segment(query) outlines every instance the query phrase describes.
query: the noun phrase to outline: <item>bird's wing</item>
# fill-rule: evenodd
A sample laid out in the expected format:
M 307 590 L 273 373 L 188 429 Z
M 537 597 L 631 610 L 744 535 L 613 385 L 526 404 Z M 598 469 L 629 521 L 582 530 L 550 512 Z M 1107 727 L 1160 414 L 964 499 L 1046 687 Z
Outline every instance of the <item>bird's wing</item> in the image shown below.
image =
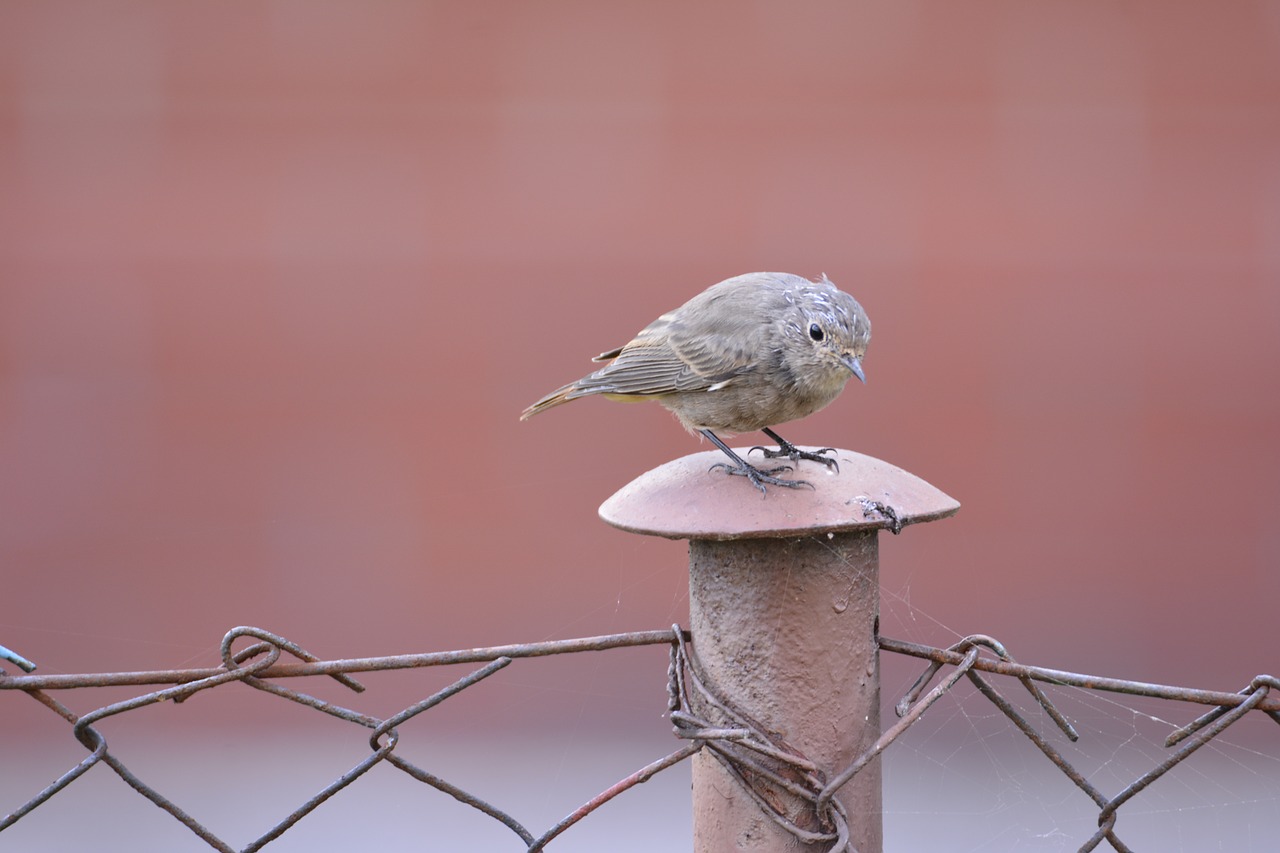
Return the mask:
M 693 334 L 683 325 L 664 316 L 643 331 L 625 347 L 600 355 L 600 359 L 612 358 L 610 364 L 583 380 L 593 386 L 596 393 L 645 396 L 703 390 L 723 386 L 750 366 L 742 347 L 730 343 L 730 336 Z

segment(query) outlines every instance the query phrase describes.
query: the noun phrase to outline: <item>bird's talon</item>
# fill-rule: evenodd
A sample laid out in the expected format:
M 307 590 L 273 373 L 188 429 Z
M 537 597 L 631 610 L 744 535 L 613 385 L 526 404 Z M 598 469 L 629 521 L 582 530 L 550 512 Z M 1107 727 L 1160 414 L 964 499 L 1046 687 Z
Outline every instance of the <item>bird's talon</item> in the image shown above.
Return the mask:
M 824 454 L 836 453 L 835 448 L 827 447 L 814 451 L 803 450 L 787 441 L 781 439 L 777 450 L 759 446 L 752 447 L 749 452 L 759 451 L 767 458 L 787 458 L 795 462 L 803 460 L 817 462 L 825 465 L 829 470 L 839 473 L 838 462 L 833 458 L 828 457 Z
M 789 480 L 774 475 L 792 470 L 791 466 L 780 466 L 768 469 L 761 469 L 754 466 L 746 465 L 742 467 L 729 463 L 714 463 L 708 470 L 723 468 L 729 475 L 744 476 L 767 497 L 765 483 L 790 488 L 798 488 L 806 486 L 812 489 L 817 489 L 811 482 L 803 480 Z

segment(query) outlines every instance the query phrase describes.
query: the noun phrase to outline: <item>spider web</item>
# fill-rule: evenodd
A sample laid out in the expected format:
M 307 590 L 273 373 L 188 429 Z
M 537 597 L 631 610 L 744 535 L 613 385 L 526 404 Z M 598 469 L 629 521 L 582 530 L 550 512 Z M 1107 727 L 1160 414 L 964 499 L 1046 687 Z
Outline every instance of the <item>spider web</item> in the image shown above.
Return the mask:
M 1074 851 L 1095 831 L 1099 809 L 966 680 L 962 680 L 883 754 L 886 851 Z M 654 713 L 651 726 L 593 730 L 588 719 L 606 696 L 593 683 L 605 668 L 605 657 L 568 657 L 531 666 L 476 693 L 460 696 L 471 737 L 435 733 L 428 722 L 406 725 L 407 751 L 433 769 L 517 810 L 532 825 L 545 826 L 604 787 L 670 748 L 670 728 Z M 1274 815 L 1280 803 L 1280 742 L 1271 719 L 1251 713 L 1120 808 L 1116 834 L 1134 850 L 1207 851 L 1270 851 L 1276 848 Z M 202 742 L 202 723 L 195 720 L 189 736 L 164 741 L 148 720 L 165 710 L 157 707 L 119 721 L 113 741 L 184 803 L 193 803 L 233 834 L 249 837 L 366 749 L 342 727 L 318 751 L 316 733 L 278 744 L 276 728 L 190 753 L 190 744 Z M 1104 795 L 1113 796 L 1169 756 L 1165 737 L 1205 711 L 1205 707 L 1045 684 L 1045 692 L 1082 735 L 1074 745 L 1061 735 L 1041 708 L 1011 679 L 990 675 L 990 682 Z M 432 798 L 394 772 L 372 776 L 342 795 L 342 808 L 322 808 L 269 847 L 285 851 L 398 845 L 408 836 L 430 839 L 428 849 L 520 849 L 507 830 L 441 796 Z M 42 807 L 39 821 L 22 821 L 2 842 L 33 850 L 82 849 L 81 827 L 101 850 L 129 850 L 141 837 L 172 850 L 207 849 L 183 829 L 103 773 Z M 557 851 L 688 849 L 691 834 L 687 763 L 627 793 L 552 843 Z M 882 629 L 886 635 L 943 646 L 962 638 L 960 632 L 913 603 L 910 582 L 882 589 Z M 568 716 L 570 737 L 533 738 L 510 727 L 532 697 L 558 705 Z M 925 667 L 919 659 L 884 653 L 882 675 L 885 725 L 893 721 L 892 706 Z M 597 606 L 628 622 L 622 602 L 634 586 L 657 581 L 657 568 L 649 575 L 618 580 L 616 597 Z M 224 783 L 201 781 L 233 779 L 248 766 L 256 774 L 252 810 Z M 138 822 L 136 831 L 102 839 L 90 811 L 118 824 L 120 814 Z M 6 802 L 19 802 L 31 793 L 24 774 L 0 775 Z M 258 707 L 223 692 L 244 721 L 254 723 Z M 635 690 L 647 708 L 662 676 L 655 673 Z M 686 594 L 674 592 L 669 605 L 673 623 L 686 613 Z M 205 769 L 202 774 L 173 773 L 175 754 Z M 137 754 L 127 741 L 132 730 L 153 755 Z M 548 680 L 548 666 L 572 670 L 571 678 Z M 34 754 L 9 765 L 34 767 Z M 629 669 L 653 668 L 652 655 Z M 646 656 L 654 649 L 607 653 Z M 211 710 L 214 699 L 205 696 L 195 704 Z M 352 752 L 331 756 L 335 743 Z M 263 802 L 262 791 L 278 795 L 272 803 Z
M 1002 713 L 964 679 L 884 754 L 886 850 L 1011 851 L 1076 851 L 1096 831 L 1099 808 L 1035 747 Z M 1271 851 L 1276 849 L 1275 814 L 1280 805 L 1280 733 L 1263 714 L 1246 716 L 1119 808 L 1115 832 L 1122 841 L 1134 850 L 1189 851 Z M 990 677 L 994 684 L 1051 744 L 1104 795 L 1114 796 L 1171 755 L 1164 738 L 1208 709 L 1202 706 L 1070 687 L 1043 685 L 1044 692 L 1081 734 L 1075 744 L 1062 735 L 1040 707 L 1009 679 Z M 885 634 L 943 646 L 959 640 L 963 634 L 912 604 L 909 581 L 899 590 L 882 587 L 882 629 Z M 921 671 L 920 662 L 882 654 L 882 680 L 886 720 L 893 720 L 892 706 Z M 1053 660 L 1033 662 L 1053 667 Z M 1112 849 L 1105 840 L 1098 849 Z

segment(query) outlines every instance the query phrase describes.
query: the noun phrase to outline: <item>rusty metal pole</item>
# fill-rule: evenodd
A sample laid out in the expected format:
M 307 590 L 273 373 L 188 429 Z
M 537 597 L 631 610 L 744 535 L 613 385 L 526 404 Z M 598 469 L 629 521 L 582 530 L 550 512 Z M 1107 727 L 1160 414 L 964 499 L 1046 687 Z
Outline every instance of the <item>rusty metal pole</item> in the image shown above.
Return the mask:
M 600 506 L 602 519 L 630 532 L 690 540 L 690 629 L 701 678 L 732 710 L 706 709 L 718 726 L 750 723 L 783 749 L 806 757 L 829 780 L 863 754 L 880 736 L 878 632 L 878 531 L 895 524 L 879 507 L 891 507 L 900 526 L 954 515 L 960 504 L 919 478 L 878 459 L 839 449 L 839 473 L 829 474 L 813 463 L 803 463 L 796 475 L 813 482 L 814 490 L 771 487 L 765 499 L 744 480 L 707 469 L 723 457 L 715 450 L 672 461 L 637 478 Z M 807 842 L 776 820 L 761 803 L 767 803 L 800 830 L 829 830 L 809 804 L 749 770 L 736 776 L 705 748 L 693 760 L 694 850 L 699 853 L 829 850 L 832 842 Z M 845 808 L 852 847 L 860 853 L 878 853 L 883 849 L 880 763 L 878 757 L 862 769 L 835 797 Z

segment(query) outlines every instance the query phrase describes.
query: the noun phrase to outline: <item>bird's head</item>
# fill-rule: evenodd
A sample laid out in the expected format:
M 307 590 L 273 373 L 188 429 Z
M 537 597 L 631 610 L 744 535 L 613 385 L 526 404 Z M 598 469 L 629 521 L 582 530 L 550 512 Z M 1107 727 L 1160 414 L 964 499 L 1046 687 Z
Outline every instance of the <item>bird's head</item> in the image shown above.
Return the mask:
M 866 382 L 861 362 L 867 351 L 871 331 L 870 322 L 863 308 L 852 296 L 837 289 L 824 275 L 820 281 L 807 284 L 793 295 L 794 314 L 788 326 L 789 349 L 796 367 L 819 375 L 823 384 L 838 384 L 841 388 L 851 375 Z

